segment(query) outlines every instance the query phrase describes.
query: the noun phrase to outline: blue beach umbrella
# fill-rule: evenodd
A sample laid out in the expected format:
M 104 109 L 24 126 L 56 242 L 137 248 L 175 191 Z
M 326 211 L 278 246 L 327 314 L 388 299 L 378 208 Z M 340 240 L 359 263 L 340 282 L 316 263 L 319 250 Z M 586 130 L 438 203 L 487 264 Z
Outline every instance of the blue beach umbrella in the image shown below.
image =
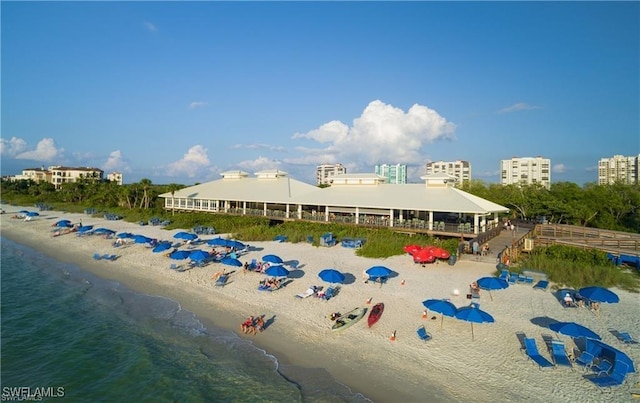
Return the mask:
M 495 277 L 482 277 L 476 281 L 479 288 L 490 291 L 489 292 L 490 297 L 493 301 L 491 290 L 496 290 L 505 289 L 509 287 L 508 282 L 502 279 Z
M 441 299 L 429 299 L 424 301 L 423 302 L 423 306 L 429 310 L 441 314 L 441 328 L 442 330 L 443 320 L 444 316 L 455 317 L 457 310 L 456 306 L 451 302 L 447 300 Z
M 371 280 L 376 280 L 380 278 L 385 278 L 389 276 L 393 271 L 390 269 L 384 266 L 374 266 L 366 270 L 366 272 Z
M 207 259 L 211 256 L 208 252 L 201 250 L 194 250 L 190 252 L 189 257 L 190 260 L 200 262 L 198 261 L 203 261 Z
M 472 342 L 474 339 L 473 323 L 492 323 L 496 320 L 488 313 L 472 306 L 466 306 L 458 309 L 455 315 L 456 318 L 461 320 L 466 321 L 471 323 L 472 337 Z
M 216 246 L 228 246 L 228 240 L 220 237 L 216 237 L 205 242 L 209 245 Z
M 264 272 L 266 274 L 273 277 L 286 277 L 289 275 L 289 271 L 287 269 L 280 265 L 275 265 L 277 266 L 271 266 L 267 268 Z
M 549 325 L 550 329 L 558 333 L 569 336 L 575 338 L 583 337 L 587 338 L 600 340 L 601 338 L 598 334 L 589 329 L 582 325 L 578 324 L 574 322 L 556 322 Z
M 191 252 L 186 250 L 176 250 L 172 252 L 171 252 L 169 256 L 172 259 L 178 260 L 182 260 L 187 259 L 190 255 Z
M 70 220 L 64 219 L 59 221 L 54 224 L 55 227 L 64 228 L 66 227 L 67 228 L 72 226 L 72 224 Z
M 595 286 L 591 286 L 589 287 L 585 287 L 578 290 L 578 294 L 592 301 L 604 303 L 619 303 L 619 297 L 613 292 L 606 288 Z
M 115 234 L 115 231 L 112 230 L 107 228 L 101 227 L 100 228 L 94 229 L 92 232 L 95 234 L 107 234 L 107 235 L 111 234 Z
M 322 280 L 331 283 L 342 283 L 345 279 L 345 275 L 335 269 L 325 269 L 321 271 L 320 271 L 318 275 Z
M 27 212 L 26 215 L 30 217 L 38 216 L 41 215 L 37 212 Z
M 225 257 L 221 259 L 220 262 L 226 265 L 238 267 L 241 267 L 242 265 L 241 261 L 237 259 L 229 257 Z
M 245 244 L 239 241 L 235 240 L 229 240 L 228 239 L 226 247 L 227 246 L 238 250 L 243 249 L 247 246 Z
M 177 233 L 173 236 L 173 237 L 177 239 L 181 239 L 189 241 L 192 241 L 198 238 L 198 235 L 196 234 L 182 231 Z
M 148 243 L 152 241 L 153 239 L 143 235 L 134 235 L 133 240 L 134 238 L 134 243 Z
M 135 236 L 134 234 L 127 232 L 123 232 L 116 235 L 119 238 L 125 239 L 130 238 L 134 238 Z
M 87 232 L 93 229 L 93 225 L 85 225 L 87 226 L 82 226 L 78 228 L 77 232 L 80 234 L 86 233 Z
M 157 253 L 158 253 L 162 252 L 171 248 L 172 244 L 171 242 L 163 241 L 162 241 L 152 249 L 152 252 Z
M 271 254 L 263 256 L 262 260 L 265 262 L 273 263 L 277 264 L 281 264 L 284 262 L 283 259 L 276 255 Z

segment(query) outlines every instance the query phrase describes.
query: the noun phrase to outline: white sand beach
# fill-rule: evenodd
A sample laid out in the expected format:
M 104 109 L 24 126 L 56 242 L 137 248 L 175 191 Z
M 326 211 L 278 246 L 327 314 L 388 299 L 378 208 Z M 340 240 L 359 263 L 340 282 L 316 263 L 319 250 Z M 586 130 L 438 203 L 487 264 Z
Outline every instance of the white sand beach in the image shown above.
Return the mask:
M 535 338 L 544 357 L 551 359 L 544 345 L 543 334 L 558 338 L 570 349 L 576 346 L 571 339 L 538 324 L 545 320 L 574 321 L 588 327 L 600 335 L 603 341 L 626 353 L 640 366 L 640 345 L 627 345 L 618 340 L 608 329 L 625 330 L 640 339 L 640 295 L 615 289 L 620 298 L 618 304 L 603 304 L 597 315 L 585 308 L 571 309 L 563 308 L 551 291 L 534 290 L 530 284 L 515 284 L 504 290 L 481 293 L 480 308 L 495 317 L 495 324 L 473 324 L 474 341 L 470 323 L 446 317 L 441 324 L 441 315 L 431 312 L 424 318 L 422 300 L 448 297 L 458 307 L 470 305 L 466 296 L 470 283 L 481 277 L 495 275 L 495 264 L 478 262 L 468 257 L 451 266 L 445 263 L 422 266 L 414 264 L 408 254 L 382 260 L 357 257 L 353 249 L 337 246 L 329 248 L 283 242 L 248 242 L 251 250 L 239 258 L 242 262 L 261 259 L 266 254 L 279 255 L 285 262 L 298 261 L 292 281 L 282 289 L 271 292 L 258 292 L 257 287 L 264 275 L 216 263 L 182 272 L 169 269 L 172 263 L 183 264 L 187 261 L 172 260 L 140 244 L 114 248 L 112 242 L 97 235 L 80 237 L 73 233 L 52 238 L 51 225 L 59 219 L 143 235 L 161 240 L 171 240 L 178 231 L 55 211 L 47 211 L 30 221 L 11 217 L 23 207 L 5 206 L 6 214 L 0 215 L 2 236 L 34 247 L 62 261 L 72 262 L 102 277 L 116 280 L 139 292 L 166 296 L 180 302 L 183 307 L 216 325 L 239 331 L 239 325 L 248 315 L 262 315 L 272 320 L 265 331 L 255 336 L 242 334 L 283 362 L 313 368 L 324 367 L 338 380 L 378 402 L 471 401 L 475 402 L 516 401 L 608 402 L 633 401 L 627 386 L 637 381 L 637 374 L 631 374 L 625 385 L 605 392 L 583 378 L 583 369 L 577 366 L 541 369 L 523 354 L 517 331 Z M 341 332 L 332 332 L 328 315 L 333 312 L 346 312 L 358 306 L 370 307 L 384 301 L 385 310 L 379 322 L 370 329 L 364 320 Z M 334 268 L 356 279 L 352 283 L 342 285 L 337 296 L 327 301 L 313 297 L 302 299 L 294 297 L 312 285 L 329 286 L 317 277 L 324 268 Z M 399 273 L 382 286 L 362 282 L 362 271 L 377 265 L 383 265 Z M 223 269 L 234 270 L 226 286 L 216 287 L 212 275 Z M 433 338 L 424 343 L 416 336 L 416 329 L 424 324 Z M 94 253 L 119 255 L 115 261 L 93 260 Z M 219 235 L 207 235 L 205 240 Z M 394 332 L 397 339 L 389 340 Z

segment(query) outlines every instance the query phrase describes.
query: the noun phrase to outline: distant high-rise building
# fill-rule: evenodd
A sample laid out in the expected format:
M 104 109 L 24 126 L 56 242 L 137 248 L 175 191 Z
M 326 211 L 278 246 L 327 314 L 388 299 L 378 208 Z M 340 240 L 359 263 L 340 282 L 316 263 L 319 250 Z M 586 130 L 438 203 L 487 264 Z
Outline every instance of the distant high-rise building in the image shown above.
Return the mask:
M 551 164 L 550 160 L 539 156 L 535 157 L 514 157 L 509 160 L 501 160 L 501 169 L 500 184 L 505 185 L 514 184 L 523 185 L 540 184 L 549 189 L 551 182 Z
M 387 183 L 394 184 L 406 184 L 407 178 L 407 169 L 405 164 L 399 164 L 393 165 L 384 164 L 380 165 L 375 165 L 375 174 L 385 178 Z
M 326 164 L 320 165 L 316 167 L 316 176 L 318 185 L 326 185 L 331 184 L 332 178 L 336 175 L 343 174 L 347 173 L 346 168 L 342 164 L 339 163 L 335 164 Z
M 631 184 L 639 184 L 639 174 L 640 154 L 637 156 L 629 156 L 615 155 L 610 158 L 603 158 L 599 160 L 598 167 L 598 184 L 601 185 L 618 183 Z
M 442 173 L 447 174 L 456 178 L 458 184 L 471 181 L 471 164 L 467 161 L 457 160 L 459 161 L 445 162 L 446 161 L 431 162 L 427 163 L 426 167 L 427 175 Z

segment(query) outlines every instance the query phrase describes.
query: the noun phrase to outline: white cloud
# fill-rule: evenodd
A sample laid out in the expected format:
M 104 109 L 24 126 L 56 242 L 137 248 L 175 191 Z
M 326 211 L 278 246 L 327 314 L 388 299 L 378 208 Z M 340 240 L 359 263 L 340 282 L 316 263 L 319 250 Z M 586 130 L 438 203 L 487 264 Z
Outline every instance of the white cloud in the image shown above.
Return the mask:
M 246 160 L 241 162 L 237 164 L 241 169 L 246 171 L 250 173 L 254 173 L 262 170 L 275 169 L 280 168 L 282 162 L 261 156 L 256 159 L 252 160 Z
M 286 151 L 285 147 L 280 146 L 276 146 L 267 144 L 236 144 L 231 147 L 233 149 L 249 149 L 253 150 L 260 149 L 265 149 L 271 151 Z
M 530 105 L 526 103 L 516 103 L 512 105 L 504 108 L 503 108 L 498 111 L 498 113 L 508 113 L 520 111 L 525 110 L 529 110 L 540 109 L 540 106 Z
M 203 170 L 209 167 L 210 162 L 207 155 L 207 149 L 206 149 L 200 145 L 192 146 L 181 160 L 172 163 L 167 166 L 166 174 L 171 177 L 180 176 L 185 176 L 189 178 L 197 177 L 201 172 Z
M 153 23 L 146 21 L 143 22 L 145 28 L 149 31 L 152 32 L 156 32 L 157 30 L 157 28 Z
M 113 171 L 128 172 L 130 171 L 129 167 L 127 163 L 123 157 L 121 150 L 116 150 L 111 152 L 107 160 L 101 168 L 107 173 Z
M 198 101 L 194 101 L 189 104 L 189 109 L 194 109 L 206 106 L 209 104 L 206 102 Z
M 57 148 L 53 139 L 51 138 L 43 138 L 37 145 L 35 150 L 21 152 L 14 157 L 17 159 L 26 159 L 45 162 L 59 161 L 63 159 L 64 149 L 60 148 L 60 149 Z
M 427 144 L 442 140 L 453 139 L 456 127 L 455 123 L 449 122 L 435 111 L 425 106 L 415 104 L 406 112 L 399 108 L 384 103 L 379 100 L 370 102 L 360 116 L 349 126 L 339 121 L 332 121 L 306 133 L 297 133 L 292 136 L 293 139 L 307 139 L 328 145 L 320 150 L 309 148 L 298 148 L 298 152 L 305 154 L 285 161 L 290 162 L 324 163 L 352 161 L 357 165 L 372 165 L 384 163 L 422 164 L 425 160 L 421 149 Z
M 10 140 L 0 139 L 0 155 L 14 157 L 19 154 L 23 152 L 27 147 L 26 141 L 20 138 L 12 137 Z
M 561 164 L 557 164 L 552 167 L 552 172 L 555 173 L 563 173 L 567 172 L 567 168 L 564 164 L 560 163 Z

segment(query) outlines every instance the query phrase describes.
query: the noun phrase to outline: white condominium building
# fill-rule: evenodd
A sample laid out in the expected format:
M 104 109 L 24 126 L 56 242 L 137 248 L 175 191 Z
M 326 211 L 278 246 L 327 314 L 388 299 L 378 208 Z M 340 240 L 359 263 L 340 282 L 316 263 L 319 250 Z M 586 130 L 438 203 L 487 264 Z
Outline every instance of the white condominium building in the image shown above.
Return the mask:
M 603 158 L 599 160 L 598 167 L 598 184 L 602 185 L 618 183 L 629 184 L 639 184 L 639 174 L 640 154 L 637 156 L 629 156 L 615 155 L 610 158 Z
M 509 160 L 501 160 L 501 167 L 500 183 L 503 185 L 516 184 L 523 185 L 540 184 L 549 189 L 551 182 L 551 164 L 550 160 L 538 156 L 536 157 L 514 157 Z
M 385 178 L 387 183 L 392 184 L 407 184 L 407 168 L 405 164 L 399 164 L 393 165 L 383 164 L 381 165 L 375 165 L 375 174 Z
M 330 185 L 332 180 L 334 176 L 347 173 L 346 168 L 342 164 L 339 163 L 335 164 L 326 164 L 320 165 L 316 167 L 316 176 L 318 185 Z
M 458 184 L 471 181 L 471 165 L 468 161 L 458 160 L 456 161 L 451 161 L 447 162 L 443 161 L 431 162 L 427 163 L 426 170 L 427 175 L 443 173 L 455 177 Z

